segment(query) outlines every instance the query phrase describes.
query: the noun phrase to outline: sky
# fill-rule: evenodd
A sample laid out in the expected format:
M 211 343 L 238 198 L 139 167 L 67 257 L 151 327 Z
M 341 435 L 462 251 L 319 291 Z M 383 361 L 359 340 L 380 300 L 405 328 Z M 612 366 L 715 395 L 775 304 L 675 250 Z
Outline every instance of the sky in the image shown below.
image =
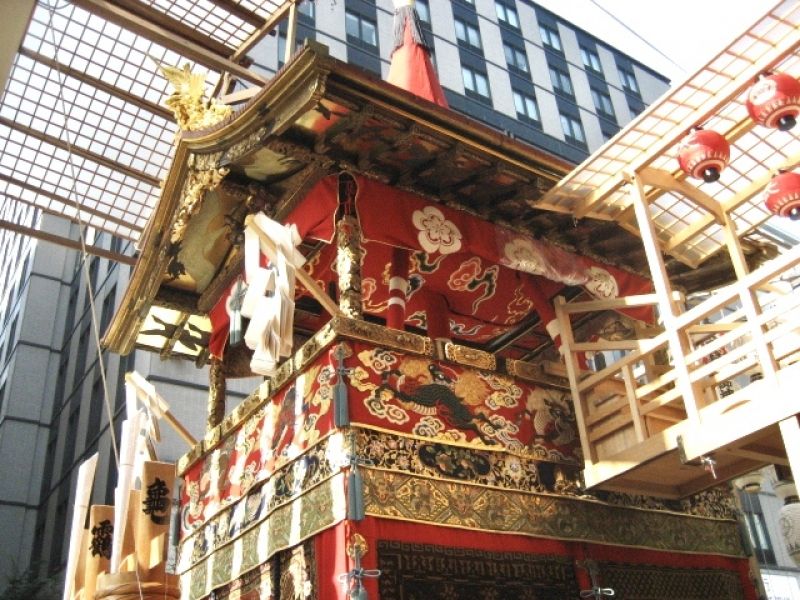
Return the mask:
M 640 62 L 669 78 L 673 84 L 680 82 L 701 67 L 779 2 L 775 0 L 535 0 L 538 4 L 572 22 L 591 34 L 635 58 Z M 616 22 L 601 9 L 598 4 L 674 61 L 678 66 L 661 56 L 635 35 Z

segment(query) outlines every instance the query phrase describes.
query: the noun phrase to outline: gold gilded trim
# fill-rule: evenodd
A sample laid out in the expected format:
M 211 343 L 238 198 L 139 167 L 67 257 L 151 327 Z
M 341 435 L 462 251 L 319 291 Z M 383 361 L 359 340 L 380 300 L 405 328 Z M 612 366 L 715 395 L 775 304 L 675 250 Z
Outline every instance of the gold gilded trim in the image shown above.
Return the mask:
M 337 334 L 347 338 L 371 343 L 376 345 L 419 355 L 433 356 L 433 346 L 430 338 L 402 331 L 391 329 L 364 321 L 340 316 L 332 319 L 331 323 Z
M 494 354 L 476 349 L 448 342 L 445 345 L 445 358 L 453 362 L 478 369 L 495 371 L 497 368 L 497 360 Z
M 739 557 L 744 556 L 737 521 L 681 515 L 669 512 L 622 508 L 594 500 L 530 492 L 493 489 L 450 480 L 436 480 L 392 472 L 378 471 L 365 466 L 362 470 L 365 494 L 364 501 L 366 513 L 372 516 L 497 533 L 505 533 L 542 538 L 595 543 L 684 553 L 721 555 Z
M 511 359 L 505 359 L 505 372 L 509 375 L 516 378 L 533 383 L 565 390 L 569 391 L 569 384 L 567 379 L 546 372 L 541 365 L 519 360 Z

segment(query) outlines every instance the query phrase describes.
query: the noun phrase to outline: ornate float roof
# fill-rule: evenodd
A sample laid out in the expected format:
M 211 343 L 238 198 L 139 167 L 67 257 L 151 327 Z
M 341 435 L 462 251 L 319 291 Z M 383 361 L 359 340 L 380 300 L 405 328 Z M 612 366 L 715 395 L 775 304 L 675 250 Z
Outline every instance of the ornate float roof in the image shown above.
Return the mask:
M 244 107 L 211 129 L 183 133 L 175 149 L 173 165 L 166 178 L 160 200 L 141 245 L 142 252 L 121 310 L 107 334 L 106 343 L 116 351 L 129 352 L 143 323 L 151 302 L 160 307 L 159 321 L 170 324 L 162 338 L 182 337 L 172 326 L 192 315 L 204 315 L 212 308 L 241 265 L 235 239 L 250 202 L 258 202 L 278 219 L 286 215 L 319 179 L 347 169 L 457 207 L 496 222 L 510 224 L 568 171 L 570 164 L 456 113 L 424 101 L 355 67 L 330 58 L 325 47 L 313 43 L 304 49 Z M 204 237 L 195 223 L 215 218 L 219 233 L 228 228 L 202 265 L 185 273 L 176 264 L 178 248 L 169 242 L 180 237 L 184 248 Z M 191 202 L 191 185 L 204 185 L 224 171 L 224 184 L 204 197 L 204 211 L 216 207 L 220 214 L 200 214 L 187 225 L 172 221 L 182 205 Z M 154 348 L 143 336 L 137 343 L 163 351 L 163 343 Z
M 213 307 L 242 265 L 235 240 L 249 203 L 259 203 L 278 219 L 285 217 L 312 186 L 324 176 L 347 169 L 474 215 L 480 218 L 633 272 L 644 272 L 645 258 L 640 241 L 613 220 L 593 215 L 578 220 L 552 203 L 550 190 L 571 169 L 568 163 L 455 112 L 424 101 L 360 69 L 329 57 L 325 47 L 311 42 L 242 108 L 213 128 L 183 133 L 176 147 L 173 165 L 166 179 L 160 201 L 141 245 L 142 253 L 123 304 L 105 339 L 114 351 L 129 352 L 135 343 L 165 354 L 177 353 L 203 359 L 210 323 L 196 323 Z M 182 203 L 191 202 L 191 186 L 207 184 L 225 171 L 224 185 L 205 196 L 203 224 L 215 220 L 218 238 L 203 264 L 187 265 L 188 253 L 169 241 L 177 239 L 174 218 Z M 496 353 L 509 348 L 513 358 L 531 358 L 551 343 L 534 313 L 503 335 L 481 345 L 482 349 Z M 677 283 L 691 288 L 731 278 L 728 260 L 722 257 L 704 264 L 701 277 L 683 263 L 672 263 L 669 270 Z M 206 232 L 190 225 L 185 230 L 184 250 L 204 239 Z M 151 306 L 161 314 L 153 327 L 154 316 L 147 313 Z M 181 340 L 190 342 L 196 350 L 189 352 Z M 308 256 L 318 249 L 308 246 L 303 249 Z M 151 334 L 137 338 L 140 329 Z

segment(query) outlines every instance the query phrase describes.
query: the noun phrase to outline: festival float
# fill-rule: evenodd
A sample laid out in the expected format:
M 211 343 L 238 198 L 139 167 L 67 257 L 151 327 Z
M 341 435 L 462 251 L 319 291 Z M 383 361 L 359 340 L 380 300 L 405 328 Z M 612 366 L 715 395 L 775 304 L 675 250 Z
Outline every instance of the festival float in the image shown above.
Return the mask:
M 776 171 L 795 167 L 800 147 L 788 129 L 796 99 L 747 89 L 777 71 L 796 81 L 799 10 L 790 2 L 777 8 L 697 74 L 658 101 L 578 168 L 448 109 L 411 6 L 396 8 L 396 46 L 387 82 L 331 57 L 322 45 L 309 42 L 266 84 L 235 109 L 205 99 L 195 73 L 164 68 L 176 89 L 169 101 L 181 127 L 172 162 L 120 309 L 104 337 L 105 346 L 124 355 L 136 347 L 209 365 L 208 430 L 199 442 L 183 429 L 190 450 L 174 466 L 149 461 L 137 419 L 152 414 L 181 429 L 155 388 L 133 372 L 129 377 L 129 415 L 116 508 L 91 507 L 90 530 L 77 517 L 66 598 L 179 597 L 188 600 L 239 598 L 650 598 L 756 599 L 755 584 L 727 481 L 769 464 L 796 465 L 798 426 L 791 391 L 797 387 L 796 293 L 763 302 L 761 292 L 800 261 L 798 248 L 782 253 L 753 233 L 773 212 L 791 215 L 798 187 Z M 247 399 L 226 414 L 225 381 L 257 374 L 265 378 Z M 177 557 L 167 573 L 171 497 L 180 499 L 172 518 Z M 103 540 L 104 564 L 92 551 Z

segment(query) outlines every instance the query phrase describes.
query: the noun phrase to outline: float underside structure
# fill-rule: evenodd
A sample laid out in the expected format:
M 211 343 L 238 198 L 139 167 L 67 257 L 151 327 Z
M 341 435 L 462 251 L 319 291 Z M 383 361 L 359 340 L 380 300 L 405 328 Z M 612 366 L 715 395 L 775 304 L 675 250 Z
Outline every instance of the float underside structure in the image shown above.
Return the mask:
M 210 365 L 208 432 L 177 464 L 181 485 L 178 566 L 182 598 L 413 598 L 576 598 L 583 591 L 609 587 L 622 597 L 755 598 L 730 491 L 716 484 L 766 464 L 798 465 L 798 426 L 790 392 L 798 377 L 795 294 L 780 292 L 800 259 L 797 248 L 782 252 L 759 232 L 768 215 L 759 196 L 777 169 L 794 167 L 800 150 L 794 135 L 755 125 L 742 102 L 754 77 L 769 69 L 800 76 L 797 56 L 799 7 L 784 2 L 693 77 L 653 105 L 578 168 L 330 57 L 323 45 L 308 44 L 272 79 L 234 110 L 195 98 L 178 140 L 128 288 L 103 342 L 121 354 L 137 347 Z M 697 124 L 722 132 L 732 146 L 730 164 L 716 183 L 693 185 L 677 167 L 675 145 Z M 265 374 L 266 378 L 248 399 L 224 416 L 226 378 Z M 179 84 L 170 104 L 186 107 Z

